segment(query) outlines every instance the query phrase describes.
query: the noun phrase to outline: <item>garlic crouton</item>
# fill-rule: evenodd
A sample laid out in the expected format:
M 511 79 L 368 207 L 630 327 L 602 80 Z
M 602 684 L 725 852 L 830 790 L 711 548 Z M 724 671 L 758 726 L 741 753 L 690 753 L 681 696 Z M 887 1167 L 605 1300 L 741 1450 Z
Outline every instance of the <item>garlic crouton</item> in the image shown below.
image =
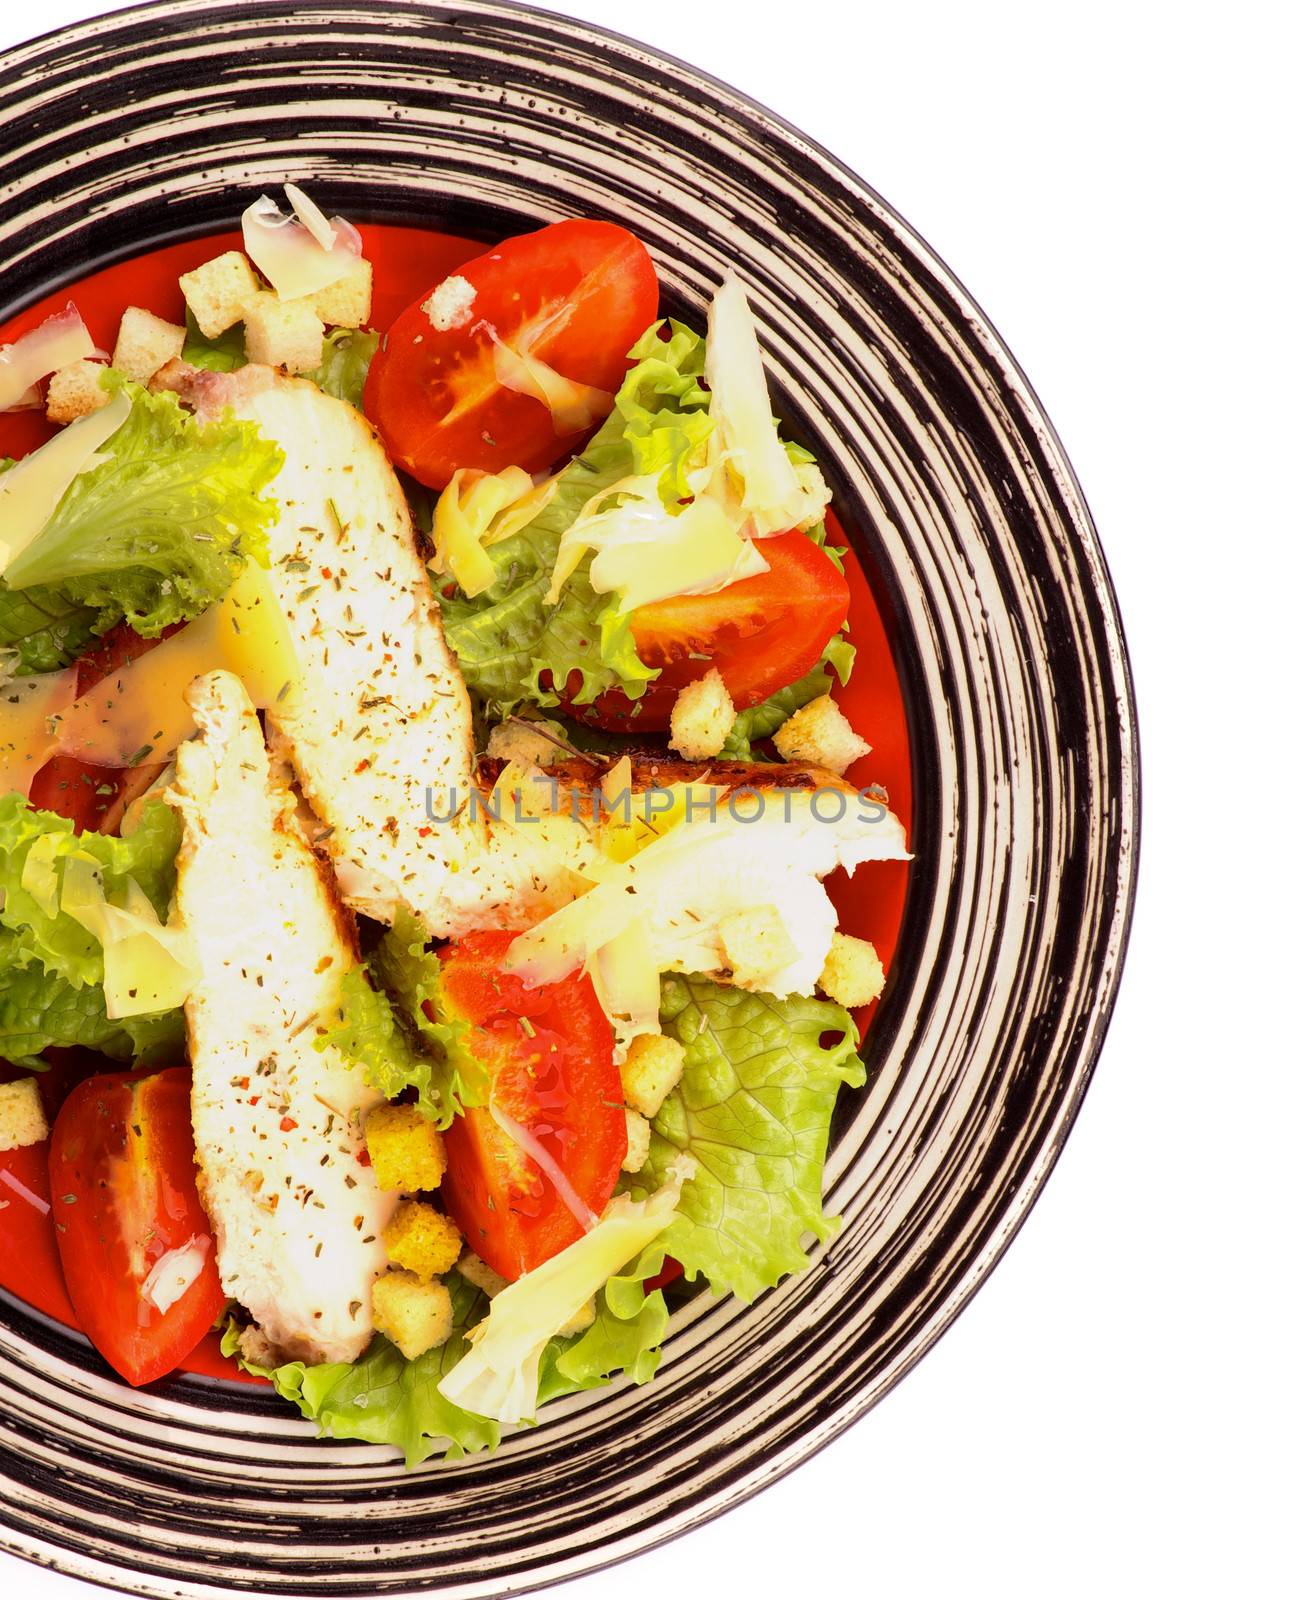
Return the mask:
M 405 1200 L 400 1203 L 383 1235 L 386 1251 L 391 1262 L 423 1279 L 441 1276 L 453 1267 L 461 1253 L 462 1239 L 456 1224 L 429 1204 L 413 1200 Z
M 48 420 L 57 423 L 69 423 L 108 404 L 111 396 L 101 385 L 101 377 L 106 368 L 101 364 L 87 360 L 80 360 L 55 372 L 50 378 L 47 390 L 46 413 Z
M 311 296 L 283 301 L 273 292 L 259 292 L 245 310 L 245 350 L 248 361 L 282 368 L 291 373 L 312 371 L 321 365 L 325 323 L 316 311 Z
M 726 960 L 737 984 L 744 988 L 759 985 L 768 977 L 790 966 L 799 959 L 799 952 L 775 906 L 766 905 L 740 910 L 724 916 L 719 922 L 719 933 Z
M 0 1086 L 0 1151 L 18 1149 L 39 1143 L 48 1137 L 49 1131 L 36 1079 L 31 1076 Z
M 247 257 L 239 251 L 229 251 L 180 276 L 179 283 L 187 304 L 202 334 L 209 339 L 215 338 L 245 317 L 248 308 L 263 288 Z
M 374 1322 L 376 1329 L 391 1341 L 409 1361 L 448 1341 L 453 1328 L 453 1310 L 449 1290 L 440 1282 L 424 1282 L 411 1273 L 401 1270 L 391 1270 L 375 1281 L 372 1293 Z
M 650 1150 L 651 1124 L 647 1119 L 627 1107 L 625 1113 L 627 1140 L 627 1150 L 621 1169 L 628 1173 L 636 1173 L 642 1170 L 647 1161 Z
M 136 382 L 145 384 L 168 362 L 181 356 L 185 342 L 185 327 L 167 321 L 139 307 L 129 306 L 123 314 L 112 358 L 112 366 Z
M 632 1043 L 625 1061 L 620 1067 L 622 1085 L 627 1103 L 643 1116 L 650 1119 L 656 1116 L 668 1094 L 676 1087 L 682 1076 L 686 1051 L 683 1045 L 667 1035 L 640 1035 Z
M 456 1264 L 456 1269 L 463 1278 L 486 1294 L 491 1300 L 508 1285 L 509 1280 L 498 1273 L 472 1251 L 469 1248 L 463 1251 Z
M 851 1008 L 867 1005 L 881 994 L 885 980 L 884 970 L 873 944 L 869 941 L 835 932 L 829 953 L 818 981 L 820 989 L 828 997 L 844 1007 Z
M 792 715 L 774 735 L 774 744 L 780 756 L 787 762 L 815 764 L 841 776 L 852 763 L 869 752 L 872 747 L 856 733 L 829 694 L 815 698 Z
M 360 257 L 344 276 L 309 297 L 313 309 L 324 324 L 333 327 L 359 328 L 369 320 L 371 312 L 373 276 L 371 263 Z
M 713 667 L 704 677 L 688 685 L 679 692 L 672 710 L 669 744 L 688 760 L 708 759 L 720 753 L 734 724 L 736 713 L 731 697 L 718 670 Z
M 385 1105 L 378 1107 L 368 1116 L 365 1127 L 367 1150 L 380 1188 L 409 1193 L 437 1188 L 446 1169 L 446 1156 L 442 1136 L 414 1105 Z
M 470 321 L 476 290 L 467 279 L 459 275 L 452 275 L 441 282 L 423 304 L 422 308 L 436 332 L 444 332 L 461 327 Z

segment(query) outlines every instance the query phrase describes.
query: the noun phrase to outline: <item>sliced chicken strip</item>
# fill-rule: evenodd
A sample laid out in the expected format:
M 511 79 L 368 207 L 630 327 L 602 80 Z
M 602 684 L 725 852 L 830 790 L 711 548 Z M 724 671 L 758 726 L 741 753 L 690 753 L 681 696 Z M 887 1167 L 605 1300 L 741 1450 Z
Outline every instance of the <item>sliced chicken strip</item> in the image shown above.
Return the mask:
M 183 817 L 183 839 L 178 858 L 176 905 L 195 943 L 202 974 L 185 1005 L 193 1078 L 192 1109 L 201 1195 L 215 1229 L 222 1286 L 256 1319 L 264 1356 L 313 1362 L 354 1360 L 371 1340 L 371 1285 L 387 1264 L 381 1235 L 395 1205 L 363 1162 L 362 1118 L 381 1098 L 336 1050 L 313 1048 L 320 1021 L 337 1001 L 340 976 L 357 961 L 352 920 L 339 904 L 328 874 L 298 831 L 291 792 L 273 780 L 258 720 L 239 680 L 227 672 L 197 678 L 189 693 L 199 733 L 178 749 L 171 800 Z
M 413 911 L 435 937 L 476 927 L 533 923 L 560 903 L 548 860 L 517 832 L 490 829 L 483 815 L 469 812 L 474 768 L 470 701 L 455 661 L 444 640 L 439 613 L 416 544 L 407 502 L 383 449 L 362 414 L 307 382 L 252 365 L 232 374 L 206 373 L 174 361 L 154 381 L 177 392 L 203 416 L 228 407 L 280 444 L 286 459 L 273 488 L 281 512 L 270 534 L 272 583 L 286 616 L 301 666 L 303 693 L 268 712 L 268 722 L 323 827 L 320 835 L 348 905 L 377 920 L 390 923 L 401 906 Z

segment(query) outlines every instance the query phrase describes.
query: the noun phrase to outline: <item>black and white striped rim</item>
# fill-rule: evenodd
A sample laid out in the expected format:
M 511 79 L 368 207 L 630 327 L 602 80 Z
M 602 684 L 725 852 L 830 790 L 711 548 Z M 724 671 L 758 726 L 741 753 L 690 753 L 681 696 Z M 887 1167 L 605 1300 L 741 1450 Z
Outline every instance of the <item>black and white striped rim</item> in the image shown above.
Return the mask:
M 677 1316 L 657 1381 L 563 1401 L 494 1457 L 407 1475 L 382 1451 L 325 1443 L 265 1395 L 190 1377 L 141 1395 L 107 1380 L 82 1340 L 9 1302 L 0 1318 L 3 1547 L 89 1579 L 154 1595 L 514 1593 L 628 1556 L 717 1514 L 789 1470 L 862 1414 L 920 1357 L 983 1280 L 1032 1203 L 1069 1130 L 1107 1025 L 1125 945 L 1137 857 L 1138 776 L 1134 713 L 1122 636 L 1102 556 L 1072 470 L 1026 379 L 956 280 L 874 192 L 780 120 L 695 70 L 586 25 L 482 0 L 449 5 L 186 0 L 145 6 L 56 34 L 0 58 L 0 311 L 7 315 L 60 282 L 169 238 L 231 225 L 248 190 L 294 177 L 343 213 L 493 234 L 575 213 L 613 216 L 646 240 L 676 300 L 694 312 L 727 266 L 749 284 L 790 425 L 821 456 L 876 584 L 908 689 L 916 793 L 913 881 L 899 957 L 869 1044 L 870 1088 L 845 1099 L 829 1168 L 829 1203 L 846 1225 L 809 1273 L 747 1309 L 700 1298 Z

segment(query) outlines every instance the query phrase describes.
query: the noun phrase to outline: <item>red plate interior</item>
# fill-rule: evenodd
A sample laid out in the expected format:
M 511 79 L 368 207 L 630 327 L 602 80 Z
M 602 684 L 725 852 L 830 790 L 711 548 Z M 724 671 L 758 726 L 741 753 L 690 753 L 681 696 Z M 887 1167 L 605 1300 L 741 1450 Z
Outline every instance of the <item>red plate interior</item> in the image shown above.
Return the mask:
M 863 785 L 878 783 L 888 791 L 893 809 L 910 825 L 911 797 L 907 729 L 902 693 L 883 624 L 867 583 L 854 558 L 846 566 L 851 589 L 851 634 L 858 651 L 850 684 L 837 695 L 854 725 L 875 747 L 847 776 Z M 133 304 L 180 323 L 185 312 L 177 277 L 223 250 L 243 248 L 240 234 L 232 231 L 165 247 L 96 273 L 38 302 L 0 326 L 0 343 L 10 342 L 71 300 L 76 304 L 97 344 L 111 351 L 122 310 Z M 0 1181 L 0 1286 L 71 1328 L 77 1325 L 63 1282 L 56 1249 L 57 1199 L 49 1214 Z M 386 328 L 413 299 L 485 247 L 476 242 L 424 230 L 386 225 L 363 225 L 364 251 L 375 267 L 374 326 Z M 873 940 L 886 968 L 895 949 L 905 900 L 907 864 L 883 863 L 863 866 L 853 882 L 840 873 L 828 883 L 845 931 Z M 0 1173 L 7 1173 L 43 1205 L 50 1206 L 45 1146 L 0 1153 Z M 53 434 L 40 411 L 0 416 L 0 456 L 23 456 Z M 90 1056 L 81 1066 L 70 1062 L 44 1075 L 42 1086 L 51 1118 L 63 1094 L 79 1076 L 104 1064 Z M 184 1371 L 244 1379 L 234 1363 L 222 1357 L 211 1334 L 184 1364 Z M 14 1076 L 0 1062 L 0 1075 Z

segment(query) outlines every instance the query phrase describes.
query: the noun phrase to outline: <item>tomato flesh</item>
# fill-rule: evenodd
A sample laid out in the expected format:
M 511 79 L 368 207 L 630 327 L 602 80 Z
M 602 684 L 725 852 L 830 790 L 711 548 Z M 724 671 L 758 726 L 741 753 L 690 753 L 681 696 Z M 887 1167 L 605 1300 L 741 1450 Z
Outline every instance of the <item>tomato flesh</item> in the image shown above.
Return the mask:
M 50 1190 L 60 1259 L 70 1298 L 83 1331 L 110 1365 L 134 1387 L 151 1382 L 176 1368 L 208 1332 L 225 1305 L 210 1226 L 198 1196 L 190 1115 L 190 1073 L 185 1068 L 171 1068 L 150 1075 L 108 1074 L 88 1078 L 71 1091 L 54 1122 L 49 1149 Z
M 72 819 L 78 832 L 89 830 L 116 834 L 127 806 L 155 780 L 165 764 L 154 763 L 125 768 L 109 768 L 89 764 L 71 755 L 56 755 L 44 764 L 31 781 L 30 798 L 32 805 Z M 77 660 L 77 695 L 85 695 L 97 683 L 144 654 L 175 632 L 179 624 L 164 630 L 157 638 L 145 638 L 123 623 L 108 631 L 91 650 Z
M 639 700 L 632 701 L 619 691 L 606 691 L 589 706 L 576 705 L 562 692 L 572 716 L 614 732 L 665 731 L 680 689 L 718 668 L 737 710 L 753 707 L 813 669 L 828 642 L 846 622 L 850 599 L 848 584 L 831 557 L 805 534 L 795 530 L 760 542 L 770 570 L 709 595 L 675 597 L 638 608 L 631 616 L 631 630 L 641 659 L 660 671 Z
M 656 318 L 659 293 L 655 269 L 643 245 L 622 227 L 601 221 L 568 220 L 505 241 L 456 270 L 475 293 L 461 325 L 437 331 L 426 309 L 429 291 L 410 305 L 389 329 L 371 365 L 364 394 L 364 411 L 376 426 L 392 459 L 429 487 L 442 488 L 459 467 L 495 472 L 513 464 L 532 472 L 546 468 L 580 444 L 590 428 L 558 434 L 550 409 L 540 400 L 504 387 L 496 376 L 494 337 L 514 349 L 523 348 L 570 380 L 614 392 L 628 367 L 627 351 Z
M 582 1236 L 585 1216 L 598 1216 L 613 1193 L 627 1145 L 620 1075 L 613 1061 L 613 1034 L 588 978 L 581 974 L 530 989 L 501 970 L 514 933 L 471 934 L 443 951 L 442 995 L 446 1012 L 468 1023 L 468 1044 L 489 1074 L 489 1104 L 464 1110 L 445 1133 L 448 1163 L 441 1194 L 471 1248 L 504 1277 L 515 1280 Z M 519 1134 L 546 1157 L 544 1166 L 522 1144 Z

